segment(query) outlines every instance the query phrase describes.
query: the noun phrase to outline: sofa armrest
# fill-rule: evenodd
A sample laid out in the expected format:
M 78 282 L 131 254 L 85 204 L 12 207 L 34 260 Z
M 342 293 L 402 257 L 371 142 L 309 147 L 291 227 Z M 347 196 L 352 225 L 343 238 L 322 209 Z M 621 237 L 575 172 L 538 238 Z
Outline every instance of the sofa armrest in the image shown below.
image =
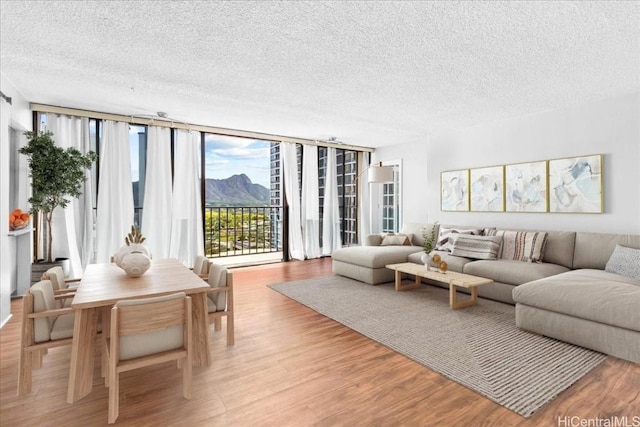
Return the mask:
M 365 237 L 364 246 L 379 246 L 382 242 L 382 236 L 381 236 L 377 234 L 371 234 L 373 235 L 368 235 Z

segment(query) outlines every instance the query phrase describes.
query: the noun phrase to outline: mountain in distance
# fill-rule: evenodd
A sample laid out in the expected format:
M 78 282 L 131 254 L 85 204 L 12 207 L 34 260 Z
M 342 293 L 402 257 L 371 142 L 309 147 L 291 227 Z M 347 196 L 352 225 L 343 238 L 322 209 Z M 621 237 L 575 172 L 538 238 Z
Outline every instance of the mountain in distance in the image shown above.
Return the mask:
M 228 206 L 248 207 L 253 206 L 270 206 L 270 190 L 259 184 L 253 184 L 249 177 L 244 174 L 240 174 L 224 179 L 205 179 L 205 206 L 223 207 Z M 134 206 L 140 207 L 139 195 L 139 181 L 133 182 Z
M 240 174 L 224 179 L 205 179 L 205 200 L 207 206 L 269 206 L 270 202 L 270 190 L 259 184 L 254 184 L 248 176 L 244 174 Z

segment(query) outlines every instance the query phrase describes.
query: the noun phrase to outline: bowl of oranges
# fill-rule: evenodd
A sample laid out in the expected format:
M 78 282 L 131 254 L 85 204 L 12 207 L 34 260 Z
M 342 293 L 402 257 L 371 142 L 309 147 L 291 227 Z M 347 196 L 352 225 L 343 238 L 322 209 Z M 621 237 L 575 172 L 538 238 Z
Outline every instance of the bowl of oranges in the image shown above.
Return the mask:
M 30 221 L 31 215 L 27 212 L 25 212 L 20 209 L 15 209 L 10 213 L 9 218 L 9 227 L 11 231 L 19 230 L 24 228 L 28 226 Z

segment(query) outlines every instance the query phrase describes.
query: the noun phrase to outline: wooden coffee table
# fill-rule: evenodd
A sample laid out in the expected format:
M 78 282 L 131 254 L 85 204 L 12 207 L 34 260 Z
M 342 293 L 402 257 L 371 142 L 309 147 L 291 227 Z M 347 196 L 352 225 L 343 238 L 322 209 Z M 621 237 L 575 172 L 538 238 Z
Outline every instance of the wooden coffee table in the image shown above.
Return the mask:
M 421 278 L 449 284 L 450 300 L 450 309 L 456 309 L 470 306 L 477 303 L 477 287 L 484 284 L 493 283 L 492 279 L 479 277 L 457 272 L 449 271 L 444 273 L 432 270 L 423 265 L 412 263 L 389 264 L 385 267 L 395 271 L 395 291 L 402 291 L 416 289 L 421 286 Z M 457 299 L 457 287 L 470 289 L 471 295 L 470 299 L 458 302 Z M 402 285 L 402 273 L 410 274 L 415 276 L 415 283 L 410 285 Z

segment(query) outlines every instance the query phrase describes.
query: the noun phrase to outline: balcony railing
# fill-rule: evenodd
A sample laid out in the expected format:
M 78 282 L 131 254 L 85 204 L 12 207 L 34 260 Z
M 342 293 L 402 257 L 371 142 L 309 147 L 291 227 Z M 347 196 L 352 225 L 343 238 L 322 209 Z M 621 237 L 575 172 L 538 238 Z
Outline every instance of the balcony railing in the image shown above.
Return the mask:
M 223 257 L 281 252 L 285 251 L 286 232 L 283 228 L 284 216 L 283 206 L 237 207 L 213 207 L 207 206 L 204 210 L 204 249 L 206 257 Z M 357 206 L 340 206 L 340 212 L 342 220 L 341 225 L 342 242 L 343 246 L 350 246 L 358 243 L 357 222 Z M 142 207 L 135 207 L 134 223 L 138 228 L 141 224 Z M 318 239 L 322 239 L 322 229 Z
M 258 254 L 283 251 L 283 208 L 278 206 L 263 206 L 261 207 L 205 207 L 204 222 L 205 256 L 210 257 L 220 257 L 242 255 Z

